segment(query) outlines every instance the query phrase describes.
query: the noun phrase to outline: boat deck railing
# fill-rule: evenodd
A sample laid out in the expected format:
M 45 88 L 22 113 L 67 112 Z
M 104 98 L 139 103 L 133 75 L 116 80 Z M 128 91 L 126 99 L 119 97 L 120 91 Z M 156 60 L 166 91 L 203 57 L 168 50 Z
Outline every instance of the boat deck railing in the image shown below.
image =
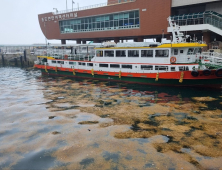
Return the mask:
M 72 54 L 66 55 L 68 54 L 61 55 L 57 55 L 58 54 L 54 55 L 48 55 L 48 56 L 53 58 L 59 60 L 63 60 L 74 61 L 72 60 L 79 61 L 91 61 L 91 60 L 94 56 L 94 54 Z M 40 56 L 42 55 L 37 55 Z M 47 56 L 43 56 L 46 57 L 47 57 Z
M 170 16 L 171 20 L 175 22 L 176 22 L 177 25 L 182 26 L 192 25 L 205 24 L 209 24 L 214 26 L 220 29 L 222 29 L 222 15 L 216 12 L 212 11 L 204 11 L 206 12 L 197 13 L 187 14 L 174 16 Z
M 222 58 L 222 54 L 217 52 L 204 52 L 203 51 L 202 56 L 211 57 L 213 56 L 216 57 Z
M 222 55 L 221 53 L 213 52 L 203 52 L 202 55 L 204 62 L 211 65 L 212 66 L 221 66 L 222 64 Z
M 59 56 L 70 55 L 75 56 L 73 55 L 78 55 L 82 56 L 87 55 L 91 56 L 95 54 L 95 47 L 96 46 L 92 45 L 84 44 L 86 45 L 70 46 L 46 46 L 43 48 L 35 48 L 33 52 L 35 55 L 40 56 Z

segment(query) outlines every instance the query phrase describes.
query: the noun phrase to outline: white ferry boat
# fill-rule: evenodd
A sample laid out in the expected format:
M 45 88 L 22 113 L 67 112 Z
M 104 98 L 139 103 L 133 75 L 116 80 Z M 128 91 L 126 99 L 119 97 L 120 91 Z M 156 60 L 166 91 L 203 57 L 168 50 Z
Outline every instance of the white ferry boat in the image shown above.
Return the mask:
M 208 86 L 221 87 L 222 81 L 222 54 L 218 53 L 202 52 L 202 48 L 208 46 L 203 42 L 186 42 L 188 36 L 185 37 L 183 33 L 179 30 L 180 28 L 169 18 L 169 23 L 173 30 L 172 40 L 166 40 L 161 43 L 151 43 L 145 42 L 135 43 L 105 43 L 95 48 L 95 54 L 92 58 L 87 54 L 83 57 L 79 57 L 73 49 L 71 54 L 43 56 L 38 56 L 34 66 L 36 68 L 41 69 L 44 75 L 59 76 L 82 78 L 86 78 L 118 81 L 122 82 L 152 84 L 153 85 L 176 86 L 202 86 L 200 87 Z

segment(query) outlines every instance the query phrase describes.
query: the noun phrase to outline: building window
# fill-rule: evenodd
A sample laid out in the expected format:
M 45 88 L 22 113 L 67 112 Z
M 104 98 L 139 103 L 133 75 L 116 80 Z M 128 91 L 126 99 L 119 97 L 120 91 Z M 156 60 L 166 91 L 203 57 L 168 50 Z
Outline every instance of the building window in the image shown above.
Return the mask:
M 139 57 L 139 50 L 128 50 L 128 57 Z
M 108 64 L 99 64 L 99 67 L 103 67 L 108 68 Z
M 122 68 L 125 69 L 132 69 L 132 65 L 122 65 Z
M 88 17 L 80 19 L 74 19 L 70 20 L 62 21 L 59 22 L 60 30 L 60 32 L 64 34 L 67 33 L 89 32 L 96 31 L 110 30 L 129 29 L 134 28 L 138 28 L 140 27 L 139 14 L 139 10 L 135 10 L 135 11 L 124 12 L 106 15 L 97 16 L 93 17 Z
M 120 65 L 118 64 L 110 64 L 110 68 L 120 68 Z
M 116 57 L 126 57 L 126 50 L 116 50 Z
M 52 61 L 52 63 L 56 63 L 56 61 Z
M 155 57 L 168 57 L 169 55 L 169 50 L 156 50 L 156 54 Z
M 153 50 L 141 50 L 141 57 L 153 57 Z
M 153 66 L 151 65 L 141 65 L 141 70 L 153 70 Z
M 113 51 L 109 50 L 111 51 L 105 51 L 104 54 L 105 52 L 105 57 L 114 57 L 114 51 L 112 50 Z
M 99 57 L 103 57 L 103 51 L 101 50 L 97 50 L 96 52 L 96 56 Z

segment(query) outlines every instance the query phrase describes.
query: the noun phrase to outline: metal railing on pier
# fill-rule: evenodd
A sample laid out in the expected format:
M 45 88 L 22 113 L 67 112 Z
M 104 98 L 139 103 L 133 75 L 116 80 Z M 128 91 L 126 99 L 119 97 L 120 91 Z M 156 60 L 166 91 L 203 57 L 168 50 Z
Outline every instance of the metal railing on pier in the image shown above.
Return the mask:
M 88 55 L 90 56 L 94 56 L 95 52 L 94 47 L 95 49 L 95 45 L 86 45 L 88 44 L 83 45 L 79 45 L 75 44 L 77 45 L 25 45 L 27 46 L 17 45 L 14 46 L 10 45 L 0 45 L 0 54 L 23 54 L 25 50 L 32 55 L 43 56 L 57 56 L 72 55 L 72 56 L 76 55 L 80 55 L 84 56 Z M 82 57 L 77 57 L 80 58 L 84 58 Z
M 222 15 L 216 12 L 212 11 L 204 11 L 206 12 L 197 13 L 187 14 L 174 16 L 170 16 L 171 20 L 175 22 L 176 22 L 177 25 L 182 26 L 192 25 L 205 24 L 209 24 L 214 26 L 220 29 L 222 29 Z

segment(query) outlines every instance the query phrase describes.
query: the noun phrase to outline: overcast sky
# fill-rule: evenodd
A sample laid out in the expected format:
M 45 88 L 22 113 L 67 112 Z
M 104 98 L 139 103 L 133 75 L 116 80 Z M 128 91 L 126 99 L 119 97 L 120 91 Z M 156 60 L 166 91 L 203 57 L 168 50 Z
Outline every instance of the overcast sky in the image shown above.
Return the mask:
M 45 38 L 40 28 L 38 20 L 38 14 L 52 12 L 54 7 L 60 10 L 66 10 L 66 0 L 0 0 L 0 14 L 1 18 L 0 29 L 0 44 L 26 44 L 41 43 L 45 43 Z M 108 2 L 105 0 L 73 0 L 75 3 L 73 8 L 77 7 L 77 3 L 79 3 L 79 7 Z M 67 0 L 68 4 L 68 9 L 72 9 L 72 0 Z M 52 40 L 48 40 L 49 43 L 61 43 L 61 41 Z M 71 42 L 67 41 L 67 43 L 73 43 L 73 41 Z

